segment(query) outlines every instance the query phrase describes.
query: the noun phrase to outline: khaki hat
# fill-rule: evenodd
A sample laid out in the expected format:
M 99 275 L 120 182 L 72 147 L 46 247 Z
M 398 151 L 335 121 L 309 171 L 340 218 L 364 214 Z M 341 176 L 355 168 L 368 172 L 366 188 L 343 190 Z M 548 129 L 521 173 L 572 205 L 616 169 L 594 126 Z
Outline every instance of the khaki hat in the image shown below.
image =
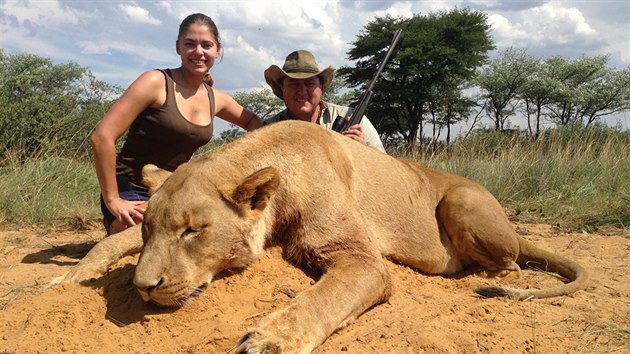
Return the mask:
M 313 54 L 305 50 L 298 50 L 289 54 L 286 58 L 282 69 L 275 65 L 272 65 L 264 71 L 264 76 L 267 83 L 271 86 L 272 90 L 277 97 L 283 99 L 282 84 L 282 79 L 287 76 L 296 79 L 305 79 L 320 75 L 322 79 L 322 90 L 324 93 L 332 81 L 335 68 L 332 66 L 320 71 Z

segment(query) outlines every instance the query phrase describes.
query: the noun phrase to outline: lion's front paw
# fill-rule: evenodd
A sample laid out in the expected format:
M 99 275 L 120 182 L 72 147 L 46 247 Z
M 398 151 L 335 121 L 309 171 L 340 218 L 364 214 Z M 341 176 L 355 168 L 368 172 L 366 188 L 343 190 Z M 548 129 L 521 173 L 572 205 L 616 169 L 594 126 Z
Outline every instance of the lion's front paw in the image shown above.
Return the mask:
M 282 353 L 281 347 L 278 342 L 266 337 L 258 331 L 251 330 L 241 338 L 237 344 L 235 351 L 238 354 L 277 354 Z
M 78 264 L 66 274 L 63 278 L 61 282 L 70 283 L 77 283 L 81 284 L 101 277 L 107 271 L 107 267 L 99 264 Z

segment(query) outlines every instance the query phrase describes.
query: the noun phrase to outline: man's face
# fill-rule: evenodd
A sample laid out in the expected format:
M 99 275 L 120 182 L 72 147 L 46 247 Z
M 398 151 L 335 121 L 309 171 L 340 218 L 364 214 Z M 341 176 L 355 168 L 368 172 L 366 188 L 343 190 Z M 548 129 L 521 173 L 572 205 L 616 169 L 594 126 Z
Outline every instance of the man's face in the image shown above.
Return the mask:
M 315 76 L 307 79 L 296 79 L 288 77 L 284 78 L 282 83 L 283 89 L 283 96 L 285 104 L 291 114 L 292 118 L 309 121 L 316 121 L 319 111 L 317 109 L 322 97 L 322 86 L 319 77 Z

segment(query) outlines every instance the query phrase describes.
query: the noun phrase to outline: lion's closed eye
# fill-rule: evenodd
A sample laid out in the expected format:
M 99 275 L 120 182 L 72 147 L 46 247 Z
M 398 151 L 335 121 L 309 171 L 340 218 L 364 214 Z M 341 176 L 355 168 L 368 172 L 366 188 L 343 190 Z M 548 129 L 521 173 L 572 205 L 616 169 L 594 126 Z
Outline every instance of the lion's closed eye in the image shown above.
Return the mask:
M 182 233 L 180 237 L 181 238 L 188 238 L 198 236 L 204 229 L 208 227 L 209 226 L 205 224 L 197 226 L 198 225 L 189 225 Z
M 189 226 L 183 231 L 180 237 L 180 238 L 184 238 L 196 236 L 199 233 L 200 229 L 201 228 L 195 228 L 191 226 Z

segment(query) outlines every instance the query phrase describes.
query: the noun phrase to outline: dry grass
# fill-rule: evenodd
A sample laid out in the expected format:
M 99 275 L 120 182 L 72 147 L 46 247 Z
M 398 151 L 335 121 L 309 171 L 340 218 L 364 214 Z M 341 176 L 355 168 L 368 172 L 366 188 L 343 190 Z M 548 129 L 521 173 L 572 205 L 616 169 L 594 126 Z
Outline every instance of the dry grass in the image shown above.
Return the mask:
M 416 150 L 389 150 L 392 155 L 421 162 L 425 165 L 468 177 L 483 184 L 495 195 L 515 221 L 546 223 L 577 230 L 593 231 L 602 226 L 607 225 L 628 229 L 630 224 L 630 132 L 622 132 L 606 127 L 558 129 L 546 132 L 535 142 L 517 135 L 507 135 L 493 131 L 478 133 L 464 140 L 456 140 L 448 149 L 442 148 L 434 151 Z M 75 159 L 42 153 L 39 157 L 23 161 L 11 158 L 11 154 L 4 154 L 7 158 L 0 162 L 0 222 L 28 224 L 71 225 L 78 226 L 96 223 L 101 216 L 98 201 L 98 185 L 91 160 Z M 221 144 L 215 141 L 199 153 L 207 153 Z
M 543 135 L 539 140 L 534 142 L 517 135 L 505 135 L 495 132 L 485 132 L 462 141 L 456 141 L 450 148 L 429 152 L 415 150 L 395 153 L 405 158 L 420 161 L 429 166 L 471 178 L 486 186 L 508 210 L 511 217 L 520 222 L 538 222 L 587 231 L 594 231 L 600 226 L 611 225 L 628 229 L 630 225 L 630 132 L 620 132 L 609 128 L 577 129 L 553 130 Z

